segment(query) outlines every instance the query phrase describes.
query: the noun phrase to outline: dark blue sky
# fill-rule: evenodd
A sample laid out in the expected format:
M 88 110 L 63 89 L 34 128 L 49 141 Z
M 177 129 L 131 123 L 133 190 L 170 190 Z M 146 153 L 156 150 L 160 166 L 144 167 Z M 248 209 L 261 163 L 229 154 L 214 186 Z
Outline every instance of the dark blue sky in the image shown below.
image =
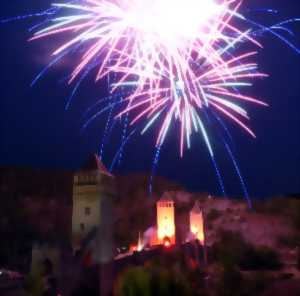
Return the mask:
M 82 118 L 83 112 L 94 102 L 96 97 L 101 97 L 105 93 L 101 85 L 94 85 L 92 79 L 87 80 L 68 111 L 64 110 L 66 99 L 72 90 L 61 81 L 70 70 L 73 62 L 71 59 L 51 70 L 34 88 L 29 86 L 35 76 L 49 60 L 49 54 L 56 44 L 50 41 L 27 43 L 30 34 L 27 29 L 37 21 L 33 19 L 8 23 L 0 26 L 1 41 L 0 120 L 0 165 L 73 168 L 78 166 L 90 153 L 99 150 L 105 117 L 96 121 L 81 135 L 80 128 L 84 122 Z M 251 124 L 258 137 L 255 141 L 230 122 L 227 123 L 235 142 L 234 149 L 251 196 L 264 196 L 300 192 L 300 112 L 300 56 L 276 39 L 267 36 L 262 38 L 265 48 L 259 52 L 258 58 L 261 70 L 271 74 L 270 78 L 256 82 L 250 93 L 267 101 L 272 106 L 268 108 L 248 106 L 252 120 Z M 177 136 L 175 129 L 170 135 L 162 151 L 157 173 L 179 182 L 191 190 L 215 192 L 219 192 L 215 174 L 203 142 L 197 138 L 193 139 L 192 150 L 186 152 L 183 159 L 179 158 Z M 154 150 L 155 134 L 150 132 L 147 136 L 136 137 L 126 146 L 123 161 L 116 171 L 122 173 L 141 171 L 150 171 Z M 238 178 L 221 142 L 215 139 L 216 154 L 228 193 L 236 195 L 242 194 Z M 1 18 L 29 13 L 47 7 L 50 1 L 30 0 L 11 0 L 1 4 Z M 272 7 L 281 11 L 282 18 L 300 17 L 300 2 L 296 0 L 248 0 L 246 4 L 253 8 Z M 108 166 L 121 136 L 115 132 L 106 146 L 104 162 Z M 294 26 L 296 34 L 295 39 L 300 47 L 300 23 Z M 257 16 L 256 18 L 272 24 L 272 19 Z

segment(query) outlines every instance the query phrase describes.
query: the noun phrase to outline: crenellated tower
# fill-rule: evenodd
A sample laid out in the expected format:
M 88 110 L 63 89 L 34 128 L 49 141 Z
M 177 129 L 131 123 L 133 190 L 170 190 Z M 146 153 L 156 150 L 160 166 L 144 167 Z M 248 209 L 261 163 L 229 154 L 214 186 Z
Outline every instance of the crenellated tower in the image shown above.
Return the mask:
M 174 202 L 170 195 L 168 194 L 164 194 L 162 198 L 157 202 L 157 244 L 167 245 L 171 245 L 175 244 L 176 241 L 175 236 L 175 213 Z

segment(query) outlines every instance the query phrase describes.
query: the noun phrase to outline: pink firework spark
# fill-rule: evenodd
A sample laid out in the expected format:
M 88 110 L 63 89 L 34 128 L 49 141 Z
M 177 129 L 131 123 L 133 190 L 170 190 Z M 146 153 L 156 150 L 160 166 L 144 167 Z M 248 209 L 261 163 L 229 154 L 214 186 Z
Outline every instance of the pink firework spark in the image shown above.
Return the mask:
M 53 52 L 54 57 L 80 46 L 85 49 L 81 59 L 71 75 L 70 84 L 93 62 L 99 65 L 96 81 L 112 73 L 118 73 L 118 79 L 112 86 L 112 92 L 124 86 L 135 86 L 134 92 L 126 98 L 127 104 L 123 111 L 116 115 L 118 117 L 133 110 L 138 111 L 130 123 L 133 124 L 142 119 L 147 120 L 142 134 L 156 121 L 161 120 L 161 124 L 157 139 L 157 146 L 161 146 L 173 121 L 180 122 L 180 152 L 183 156 L 184 147 L 190 147 L 190 139 L 193 132 L 201 133 L 212 156 L 213 153 L 201 116 L 204 108 L 211 108 L 228 117 L 253 136 L 253 131 L 242 121 L 249 118 L 246 111 L 239 104 L 242 100 L 262 105 L 266 104 L 254 98 L 241 94 L 240 89 L 251 85 L 249 79 L 267 76 L 257 71 L 257 64 L 249 61 L 257 52 L 248 52 L 233 56 L 234 49 L 241 43 L 250 42 L 255 46 L 262 47 L 253 37 L 251 28 L 243 30 L 234 25 L 234 21 L 246 21 L 239 11 L 242 1 L 234 0 L 113 0 L 82 0 L 77 2 L 53 4 L 60 16 L 54 17 L 51 25 L 35 33 L 31 40 L 49 37 L 53 35 L 64 34 L 68 40 Z

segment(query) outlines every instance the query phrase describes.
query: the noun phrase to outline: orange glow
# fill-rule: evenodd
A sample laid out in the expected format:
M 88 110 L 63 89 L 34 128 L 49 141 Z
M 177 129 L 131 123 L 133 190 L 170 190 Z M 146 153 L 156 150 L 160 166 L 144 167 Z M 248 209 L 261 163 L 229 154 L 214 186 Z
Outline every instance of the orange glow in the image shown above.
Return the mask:
M 204 227 L 203 216 L 202 211 L 199 210 L 199 208 L 194 208 L 190 213 L 190 229 L 191 233 L 193 233 L 195 237 L 195 239 L 198 239 L 203 246 L 204 243 L 204 238 L 205 240 L 204 233 Z
M 171 247 L 171 241 L 169 237 L 165 237 L 163 240 L 163 243 L 164 247 L 168 248 Z
M 170 241 L 165 241 L 164 244 L 165 247 L 169 248 L 171 245 Z
M 164 244 L 164 240 L 166 237 L 170 240 L 169 244 L 175 244 L 175 232 L 174 211 L 174 203 L 171 199 L 169 200 L 163 200 L 163 199 L 157 202 L 157 234 L 158 244 Z
M 137 246 L 137 250 L 138 252 L 142 251 L 144 247 L 143 244 L 141 237 L 140 231 L 139 233 L 138 242 Z

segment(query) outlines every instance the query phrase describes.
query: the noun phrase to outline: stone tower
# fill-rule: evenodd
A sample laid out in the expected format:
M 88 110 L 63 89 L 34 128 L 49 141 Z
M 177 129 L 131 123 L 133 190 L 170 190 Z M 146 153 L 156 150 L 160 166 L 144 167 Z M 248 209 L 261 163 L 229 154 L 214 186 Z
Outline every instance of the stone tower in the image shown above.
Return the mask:
M 93 155 L 89 160 L 85 166 L 81 168 L 79 172 L 74 175 L 73 190 L 73 205 L 72 228 L 72 239 L 73 249 L 84 248 L 87 242 L 94 242 L 94 248 L 92 254 L 93 260 L 99 267 L 99 290 L 102 296 L 107 296 L 112 295 L 113 287 L 113 220 L 114 218 L 113 203 L 117 196 L 115 180 L 113 176 L 108 172 L 100 160 L 97 155 Z
M 96 234 L 101 219 L 100 215 L 101 211 L 100 205 L 103 192 L 102 184 L 103 180 L 103 176 L 108 176 L 109 174 L 97 156 L 93 155 L 83 167 L 74 175 L 73 184 L 73 200 L 72 223 L 72 241 L 73 249 L 75 250 L 79 248 L 82 241 L 84 239 L 93 232 Z
M 200 245 L 204 245 L 205 236 L 204 235 L 204 225 L 203 214 L 198 201 L 196 201 L 194 205 L 194 206 L 190 212 L 190 232 L 194 235 L 195 239 L 200 240 L 198 241 L 202 244 Z
M 166 192 L 161 199 L 157 202 L 157 244 L 170 245 L 171 245 L 175 244 L 176 240 L 175 239 L 175 215 L 174 202 L 170 195 Z

